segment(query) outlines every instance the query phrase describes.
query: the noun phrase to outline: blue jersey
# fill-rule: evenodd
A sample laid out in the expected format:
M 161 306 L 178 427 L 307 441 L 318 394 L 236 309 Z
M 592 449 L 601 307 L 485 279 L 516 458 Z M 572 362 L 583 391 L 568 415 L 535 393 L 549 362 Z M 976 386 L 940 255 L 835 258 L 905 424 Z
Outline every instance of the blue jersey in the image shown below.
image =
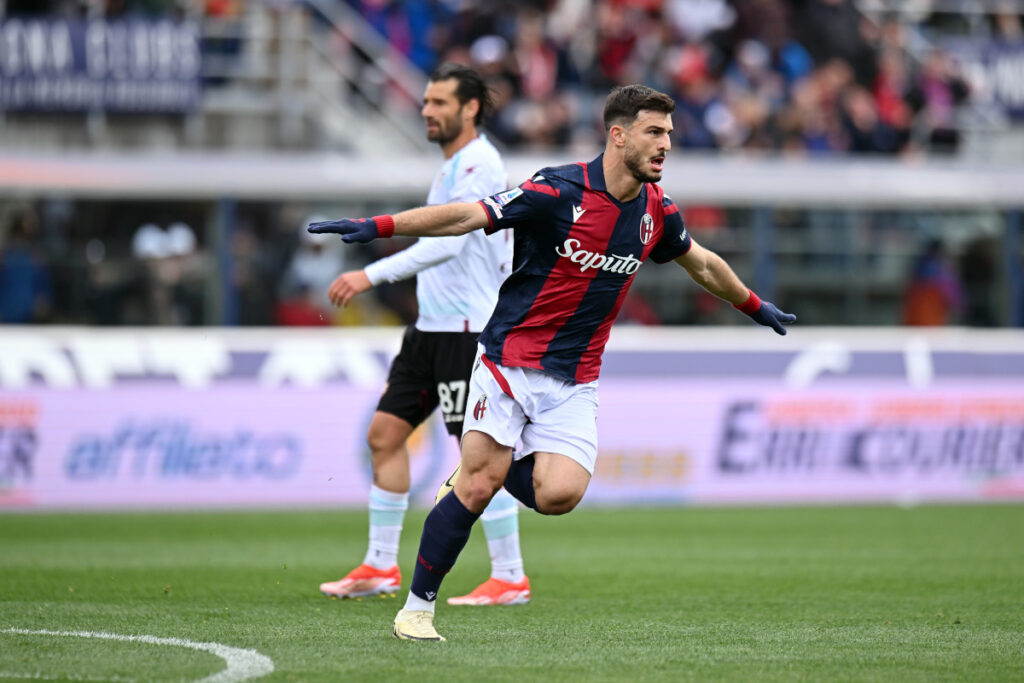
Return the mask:
M 500 288 L 497 304 L 480 337 L 487 358 L 504 366 L 534 368 L 577 384 L 598 379 L 602 355 L 614 320 L 638 269 L 647 258 L 663 264 L 687 252 L 692 244 L 676 205 L 653 183 L 644 184 L 638 197 L 622 203 L 606 191 L 601 156 L 591 162 L 546 168 L 516 188 L 481 200 L 490 221 L 487 232 L 514 228 L 513 271 Z

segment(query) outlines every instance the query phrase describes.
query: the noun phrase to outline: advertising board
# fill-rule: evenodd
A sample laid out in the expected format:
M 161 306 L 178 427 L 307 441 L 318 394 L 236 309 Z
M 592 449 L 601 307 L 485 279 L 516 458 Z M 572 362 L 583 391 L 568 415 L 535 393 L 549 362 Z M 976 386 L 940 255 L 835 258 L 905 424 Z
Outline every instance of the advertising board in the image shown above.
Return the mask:
M 981 332 L 926 337 L 896 330 L 854 334 L 837 331 L 800 331 L 784 339 L 756 338 L 744 329 L 709 332 L 615 328 L 600 382 L 599 458 L 585 504 L 816 504 L 820 503 L 1024 500 L 1024 348 L 1019 336 Z M 0 332 L 0 509 L 169 507 L 364 506 L 371 475 L 365 434 L 400 335 L 398 330 L 258 332 L 7 328 Z M 413 501 L 425 505 L 458 460 L 457 446 L 436 416 L 415 432 L 411 445 Z

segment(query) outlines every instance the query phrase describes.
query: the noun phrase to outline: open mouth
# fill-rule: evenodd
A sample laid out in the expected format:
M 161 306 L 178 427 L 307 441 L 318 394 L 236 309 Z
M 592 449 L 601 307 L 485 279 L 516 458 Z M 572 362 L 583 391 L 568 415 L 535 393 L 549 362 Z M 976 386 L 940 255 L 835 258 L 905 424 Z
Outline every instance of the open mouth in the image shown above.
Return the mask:
M 663 170 L 663 166 L 665 158 L 664 156 L 653 157 L 650 161 L 651 165 L 654 170 L 659 172 Z

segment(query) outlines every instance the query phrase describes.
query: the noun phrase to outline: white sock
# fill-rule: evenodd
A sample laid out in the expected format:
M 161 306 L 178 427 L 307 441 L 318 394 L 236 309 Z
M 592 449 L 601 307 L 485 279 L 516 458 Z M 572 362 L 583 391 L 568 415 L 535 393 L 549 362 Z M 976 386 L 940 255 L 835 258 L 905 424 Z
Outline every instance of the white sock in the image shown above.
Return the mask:
M 371 485 L 369 500 L 369 546 L 363 563 L 379 569 L 388 569 L 396 564 L 403 521 L 408 506 L 409 492 L 397 493 L 384 490 L 375 485 Z
M 435 610 L 435 601 L 428 601 L 418 597 L 410 591 L 403 609 L 415 611 L 428 611 L 434 614 Z
M 512 583 L 517 583 L 523 580 L 525 576 L 518 531 L 518 503 L 513 496 L 502 488 L 494 497 L 481 516 L 481 521 L 487 541 L 492 564 L 492 578 Z

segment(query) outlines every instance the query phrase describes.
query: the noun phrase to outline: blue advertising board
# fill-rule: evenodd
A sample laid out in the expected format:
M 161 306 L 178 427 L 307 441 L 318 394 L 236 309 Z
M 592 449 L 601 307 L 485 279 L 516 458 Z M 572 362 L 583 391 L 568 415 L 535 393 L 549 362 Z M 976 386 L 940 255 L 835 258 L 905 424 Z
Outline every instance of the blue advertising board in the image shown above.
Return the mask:
M 60 112 L 102 111 L 128 113 L 184 113 L 198 108 L 201 95 L 201 56 L 199 27 L 191 22 L 132 20 L 125 21 L 45 19 L 10 17 L 0 22 L 0 111 Z
M 1018 121 L 1024 119 L 1024 41 L 1008 42 L 969 38 L 956 38 L 943 41 L 942 46 L 951 53 L 960 64 L 961 70 L 970 84 L 973 101 L 994 106 L 1003 111 L 1010 118 Z

